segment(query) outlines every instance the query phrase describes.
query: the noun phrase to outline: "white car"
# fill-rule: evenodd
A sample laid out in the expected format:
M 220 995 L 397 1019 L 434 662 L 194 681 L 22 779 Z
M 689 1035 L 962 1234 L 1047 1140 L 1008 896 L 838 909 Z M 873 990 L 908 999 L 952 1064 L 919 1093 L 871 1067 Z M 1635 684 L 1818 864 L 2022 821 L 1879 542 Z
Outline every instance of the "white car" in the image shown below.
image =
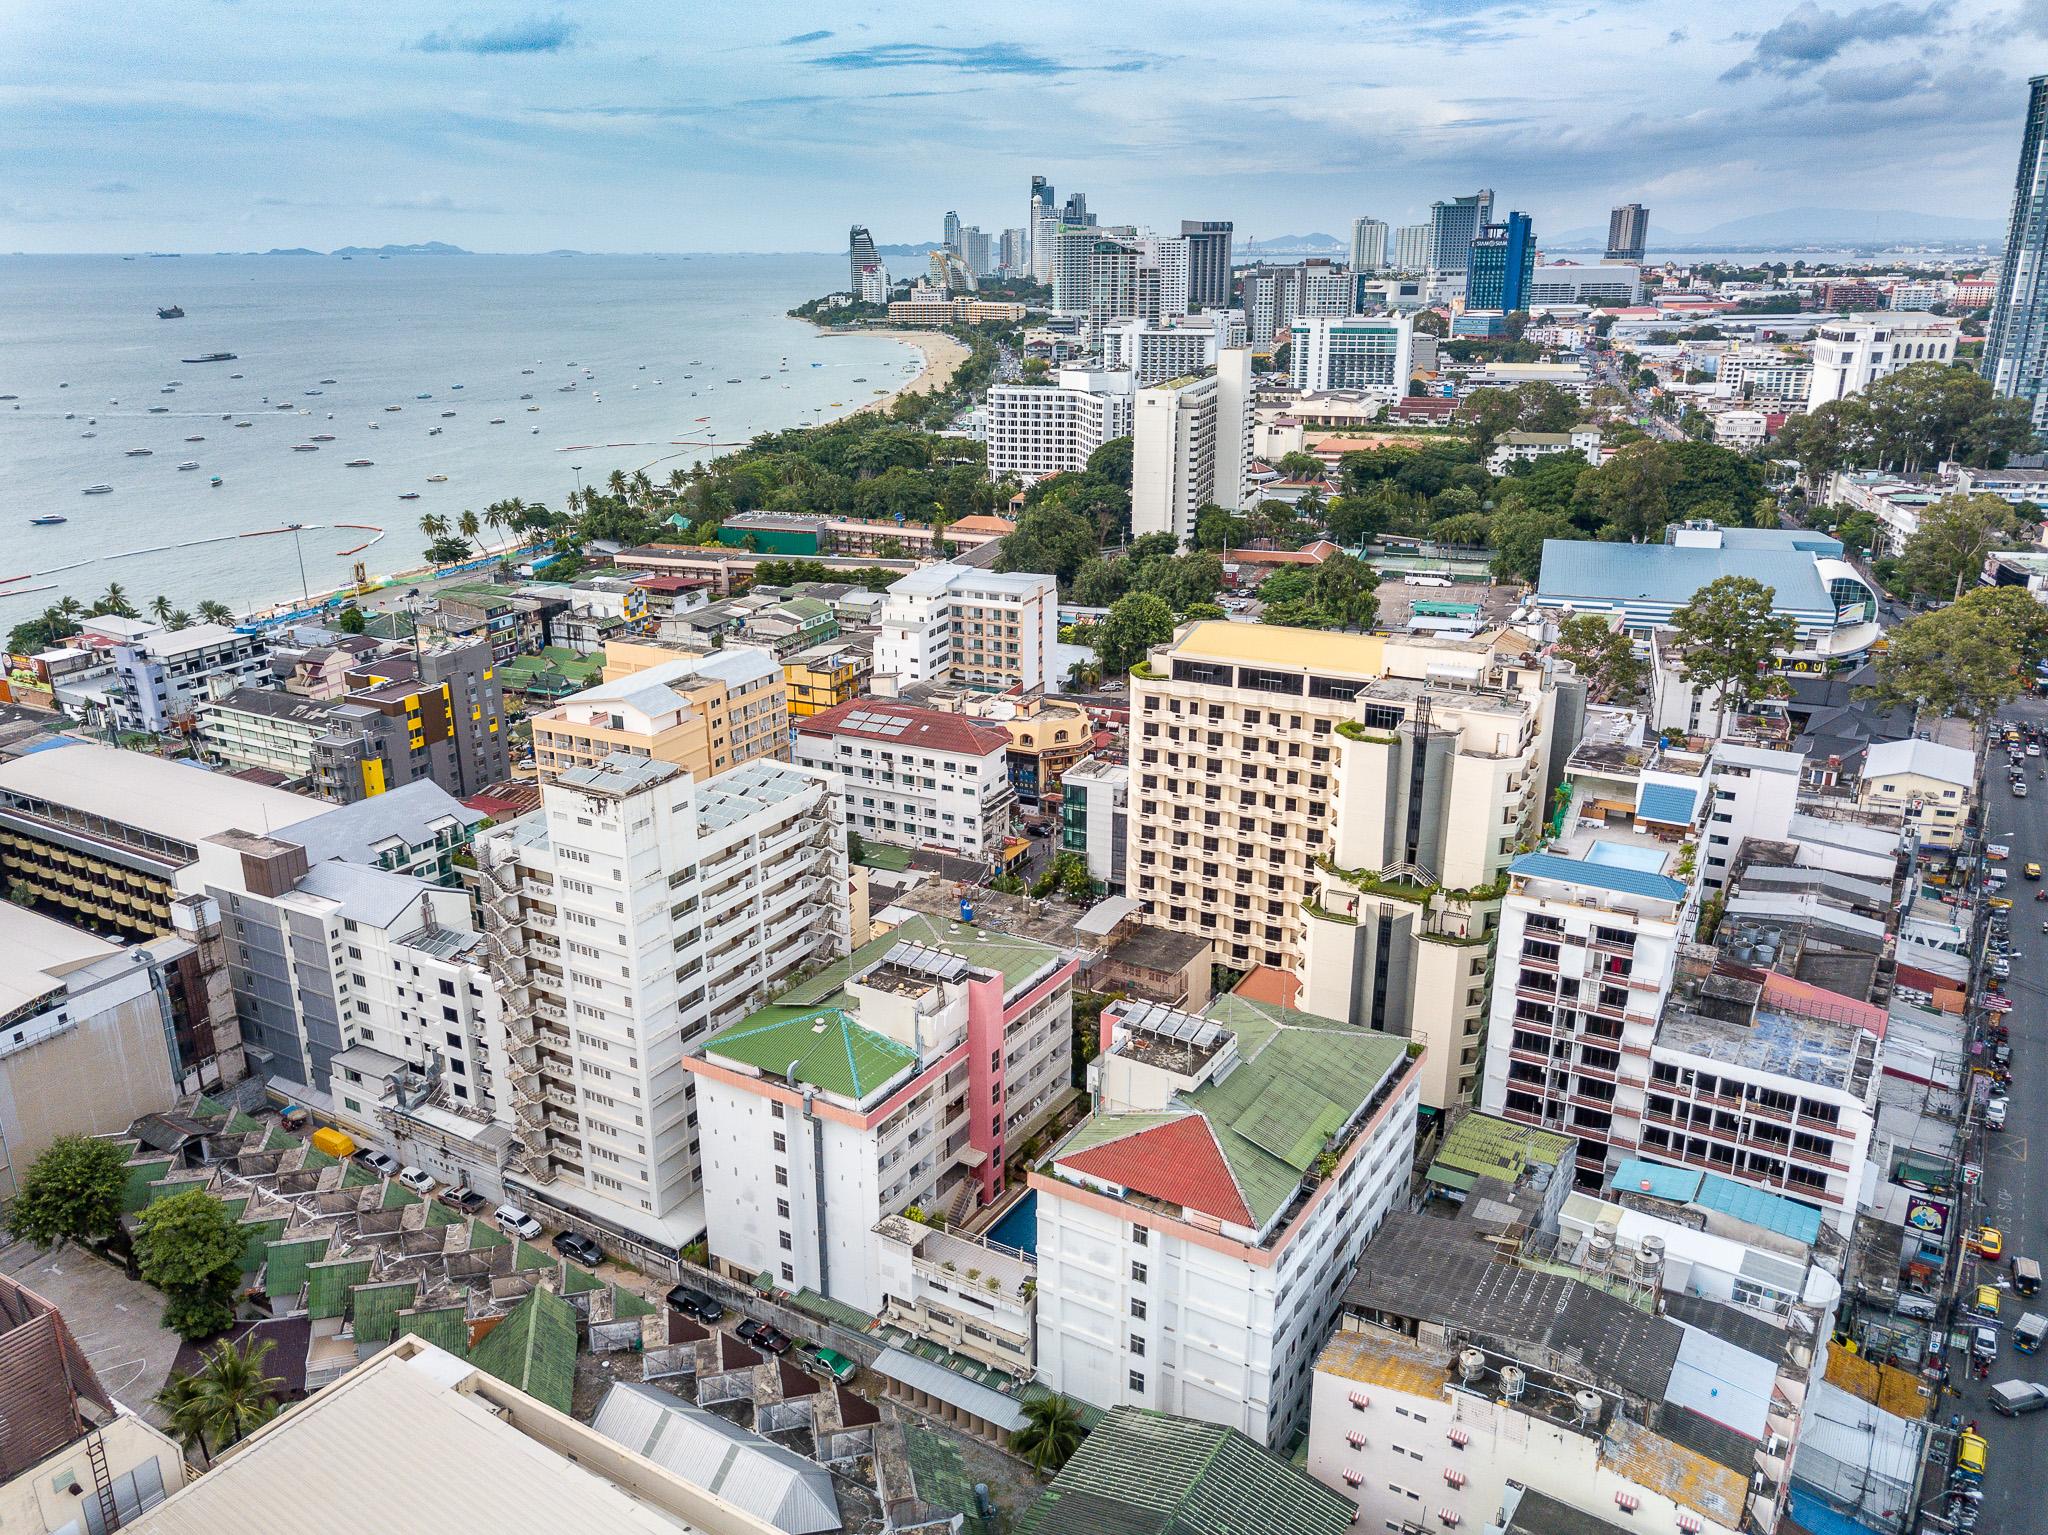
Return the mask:
M 2038 742 L 2028 743 L 2026 750 L 2026 755 L 2031 758 L 2040 757 L 2042 754 L 2042 747 Z
M 1985 1122 L 1988 1129 L 2002 1132 L 2006 1125 L 2008 1102 L 2004 1097 L 1994 1097 L 1987 1102 L 1985 1113 Z
M 2028 796 L 2028 786 L 2022 781 L 2015 781 L 2010 788 L 2014 797 L 2024 798 Z
M 498 1206 L 494 1213 L 495 1222 L 505 1234 L 528 1240 L 536 1239 L 542 1235 L 543 1229 L 540 1223 L 527 1213 L 517 1207 L 510 1204 Z
M 405 1166 L 399 1173 L 398 1180 L 405 1186 L 415 1192 L 423 1195 L 431 1193 L 436 1186 L 436 1181 L 433 1177 L 417 1167 Z

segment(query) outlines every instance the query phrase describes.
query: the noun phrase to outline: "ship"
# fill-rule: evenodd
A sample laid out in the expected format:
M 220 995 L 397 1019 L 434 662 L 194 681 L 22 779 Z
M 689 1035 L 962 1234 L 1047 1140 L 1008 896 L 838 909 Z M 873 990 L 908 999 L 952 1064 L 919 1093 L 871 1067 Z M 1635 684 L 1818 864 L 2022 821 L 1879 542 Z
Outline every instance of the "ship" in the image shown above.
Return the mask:
M 101 483 L 85 487 L 82 493 L 89 495 L 99 495 L 112 493 L 114 488 L 111 484 Z
M 373 461 L 367 459 L 359 458 L 359 459 L 347 461 L 344 467 L 367 467 L 372 466 Z
M 235 360 L 237 354 L 226 352 L 213 352 L 190 357 L 182 358 L 181 362 L 188 364 L 201 364 Z
M 175 305 L 167 307 L 160 307 L 156 310 L 158 318 L 166 320 L 184 318 L 186 313 L 181 307 Z

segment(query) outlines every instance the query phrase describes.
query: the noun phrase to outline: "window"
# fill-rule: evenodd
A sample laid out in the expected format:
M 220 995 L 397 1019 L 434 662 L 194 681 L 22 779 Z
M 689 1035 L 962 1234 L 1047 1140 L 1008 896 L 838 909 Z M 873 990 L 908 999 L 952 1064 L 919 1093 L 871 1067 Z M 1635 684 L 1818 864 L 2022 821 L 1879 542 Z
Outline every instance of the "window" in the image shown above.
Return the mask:
M 1147 1302 L 1140 1298 L 1133 1298 L 1130 1302 L 1130 1312 L 1133 1319 L 1144 1320 L 1147 1316 Z
M 1130 1270 L 1130 1276 L 1133 1282 L 1142 1284 L 1147 1282 L 1147 1268 L 1145 1264 L 1137 1262 L 1132 1262 Z
M 782 1277 L 785 1282 L 793 1282 L 795 1278 L 795 1274 L 793 1268 L 790 1264 L 785 1263 L 780 1266 L 780 1272 Z
M 786 1166 L 776 1166 L 775 1171 L 775 1181 L 777 1186 L 788 1187 L 788 1171 Z
M 1142 1372 L 1134 1370 L 1128 1373 L 1128 1386 L 1131 1391 L 1141 1393 L 1146 1390 L 1146 1378 Z
M 779 1245 L 783 1251 L 793 1251 L 793 1242 L 791 1233 L 783 1230 L 779 1235 Z
M 1139 1225 L 1134 1225 L 1131 1230 L 1131 1240 L 1133 1245 L 1142 1247 L 1148 1245 L 1149 1237 L 1149 1229 Z

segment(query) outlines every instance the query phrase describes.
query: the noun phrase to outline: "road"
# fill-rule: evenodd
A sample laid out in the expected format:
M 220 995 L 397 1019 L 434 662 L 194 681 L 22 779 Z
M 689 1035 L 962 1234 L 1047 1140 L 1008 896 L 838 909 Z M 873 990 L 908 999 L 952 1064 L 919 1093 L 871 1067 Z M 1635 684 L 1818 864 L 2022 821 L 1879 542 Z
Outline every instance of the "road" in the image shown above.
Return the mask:
M 2048 1091 L 2048 933 L 2042 930 L 2048 906 L 2031 898 L 2048 884 L 2030 884 L 2021 874 L 2029 860 L 2048 868 L 2048 787 L 2038 775 L 2047 758 L 2029 759 L 2034 770 L 2028 799 L 2014 799 L 2007 790 L 2005 757 L 1994 747 L 1985 822 L 1990 841 L 2007 844 L 2014 948 L 2020 952 L 2007 987 L 2015 1006 L 2007 1016 L 2014 1056 L 2007 1131 L 1984 1134 L 1977 1220 L 2002 1230 L 2007 1253 L 2048 1259 Z M 1990 1446 L 1987 1476 L 1977 1529 L 1987 1535 L 2015 1535 L 2027 1531 L 2048 1531 L 2048 1506 L 2039 1483 L 2048 1460 L 2048 1412 L 2010 1420 L 1990 1411 L 1985 1384 L 1971 1380 L 1963 1373 L 1960 1401 L 1951 1397 L 1945 1410 L 1976 1419 Z M 2048 1383 L 2048 1352 L 2024 1355 L 2006 1345 L 1992 1371 L 1992 1381 L 2020 1378 Z M 2010 707 L 2003 717 L 2048 730 L 2048 700 L 2028 699 Z M 2007 1334 L 2025 1309 L 2048 1311 L 2048 1293 L 2026 1302 L 2008 1292 L 2003 1299 L 2001 1322 Z M 1986 1282 L 2009 1277 L 2004 1264 L 1977 1264 Z M 1966 1261 L 1961 1294 L 1970 1295 L 1977 1278 Z

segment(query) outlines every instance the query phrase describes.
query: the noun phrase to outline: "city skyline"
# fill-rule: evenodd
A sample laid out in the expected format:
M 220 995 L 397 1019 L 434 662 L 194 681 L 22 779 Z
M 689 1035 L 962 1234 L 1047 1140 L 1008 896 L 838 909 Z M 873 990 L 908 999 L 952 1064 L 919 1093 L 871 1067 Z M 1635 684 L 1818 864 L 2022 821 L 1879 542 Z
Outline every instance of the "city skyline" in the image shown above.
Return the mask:
M 832 250 L 855 220 L 889 243 L 933 237 L 946 205 L 992 235 L 1017 223 L 1012 185 L 1086 186 L 1106 219 L 1169 228 L 1182 216 L 1232 218 L 1242 239 L 1316 230 L 1342 237 L 1358 215 L 1415 224 L 1435 201 L 1484 184 L 1533 213 L 1539 233 L 1601 226 L 1613 204 L 1641 200 L 1674 232 L 1789 206 L 1896 208 L 1908 186 L 1914 212 L 1998 223 L 2011 193 L 2006 150 L 2025 117 L 2027 71 L 1982 63 L 2044 50 L 2048 10 L 1969 0 L 1934 6 L 1737 3 L 1704 27 L 1655 8 L 1595 0 L 1570 28 L 1512 2 L 1340 7 L 1309 0 L 1249 19 L 1217 7 L 1180 14 L 1171 35 L 1141 34 L 1075 6 L 1020 19 L 965 20 L 920 3 L 873 17 L 836 7 L 777 22 L 746 11 L 678 19 L 628 5 L 601 13 L 493 3 L 371 16 L 311 14 L 267 0 L 200 9 L 147 1 L 117 17 L 28 5 L 1 20 L 0 126 L 14 151 L 0 207 L 0 247 L 27 251 L 252 249 L 436 239 L 487 250 Z M 1305 81 L 1282 43 L 1311 36 L 1324 71 Z M 890 146 L 916 144 L 917 175 L 889 175 Z

